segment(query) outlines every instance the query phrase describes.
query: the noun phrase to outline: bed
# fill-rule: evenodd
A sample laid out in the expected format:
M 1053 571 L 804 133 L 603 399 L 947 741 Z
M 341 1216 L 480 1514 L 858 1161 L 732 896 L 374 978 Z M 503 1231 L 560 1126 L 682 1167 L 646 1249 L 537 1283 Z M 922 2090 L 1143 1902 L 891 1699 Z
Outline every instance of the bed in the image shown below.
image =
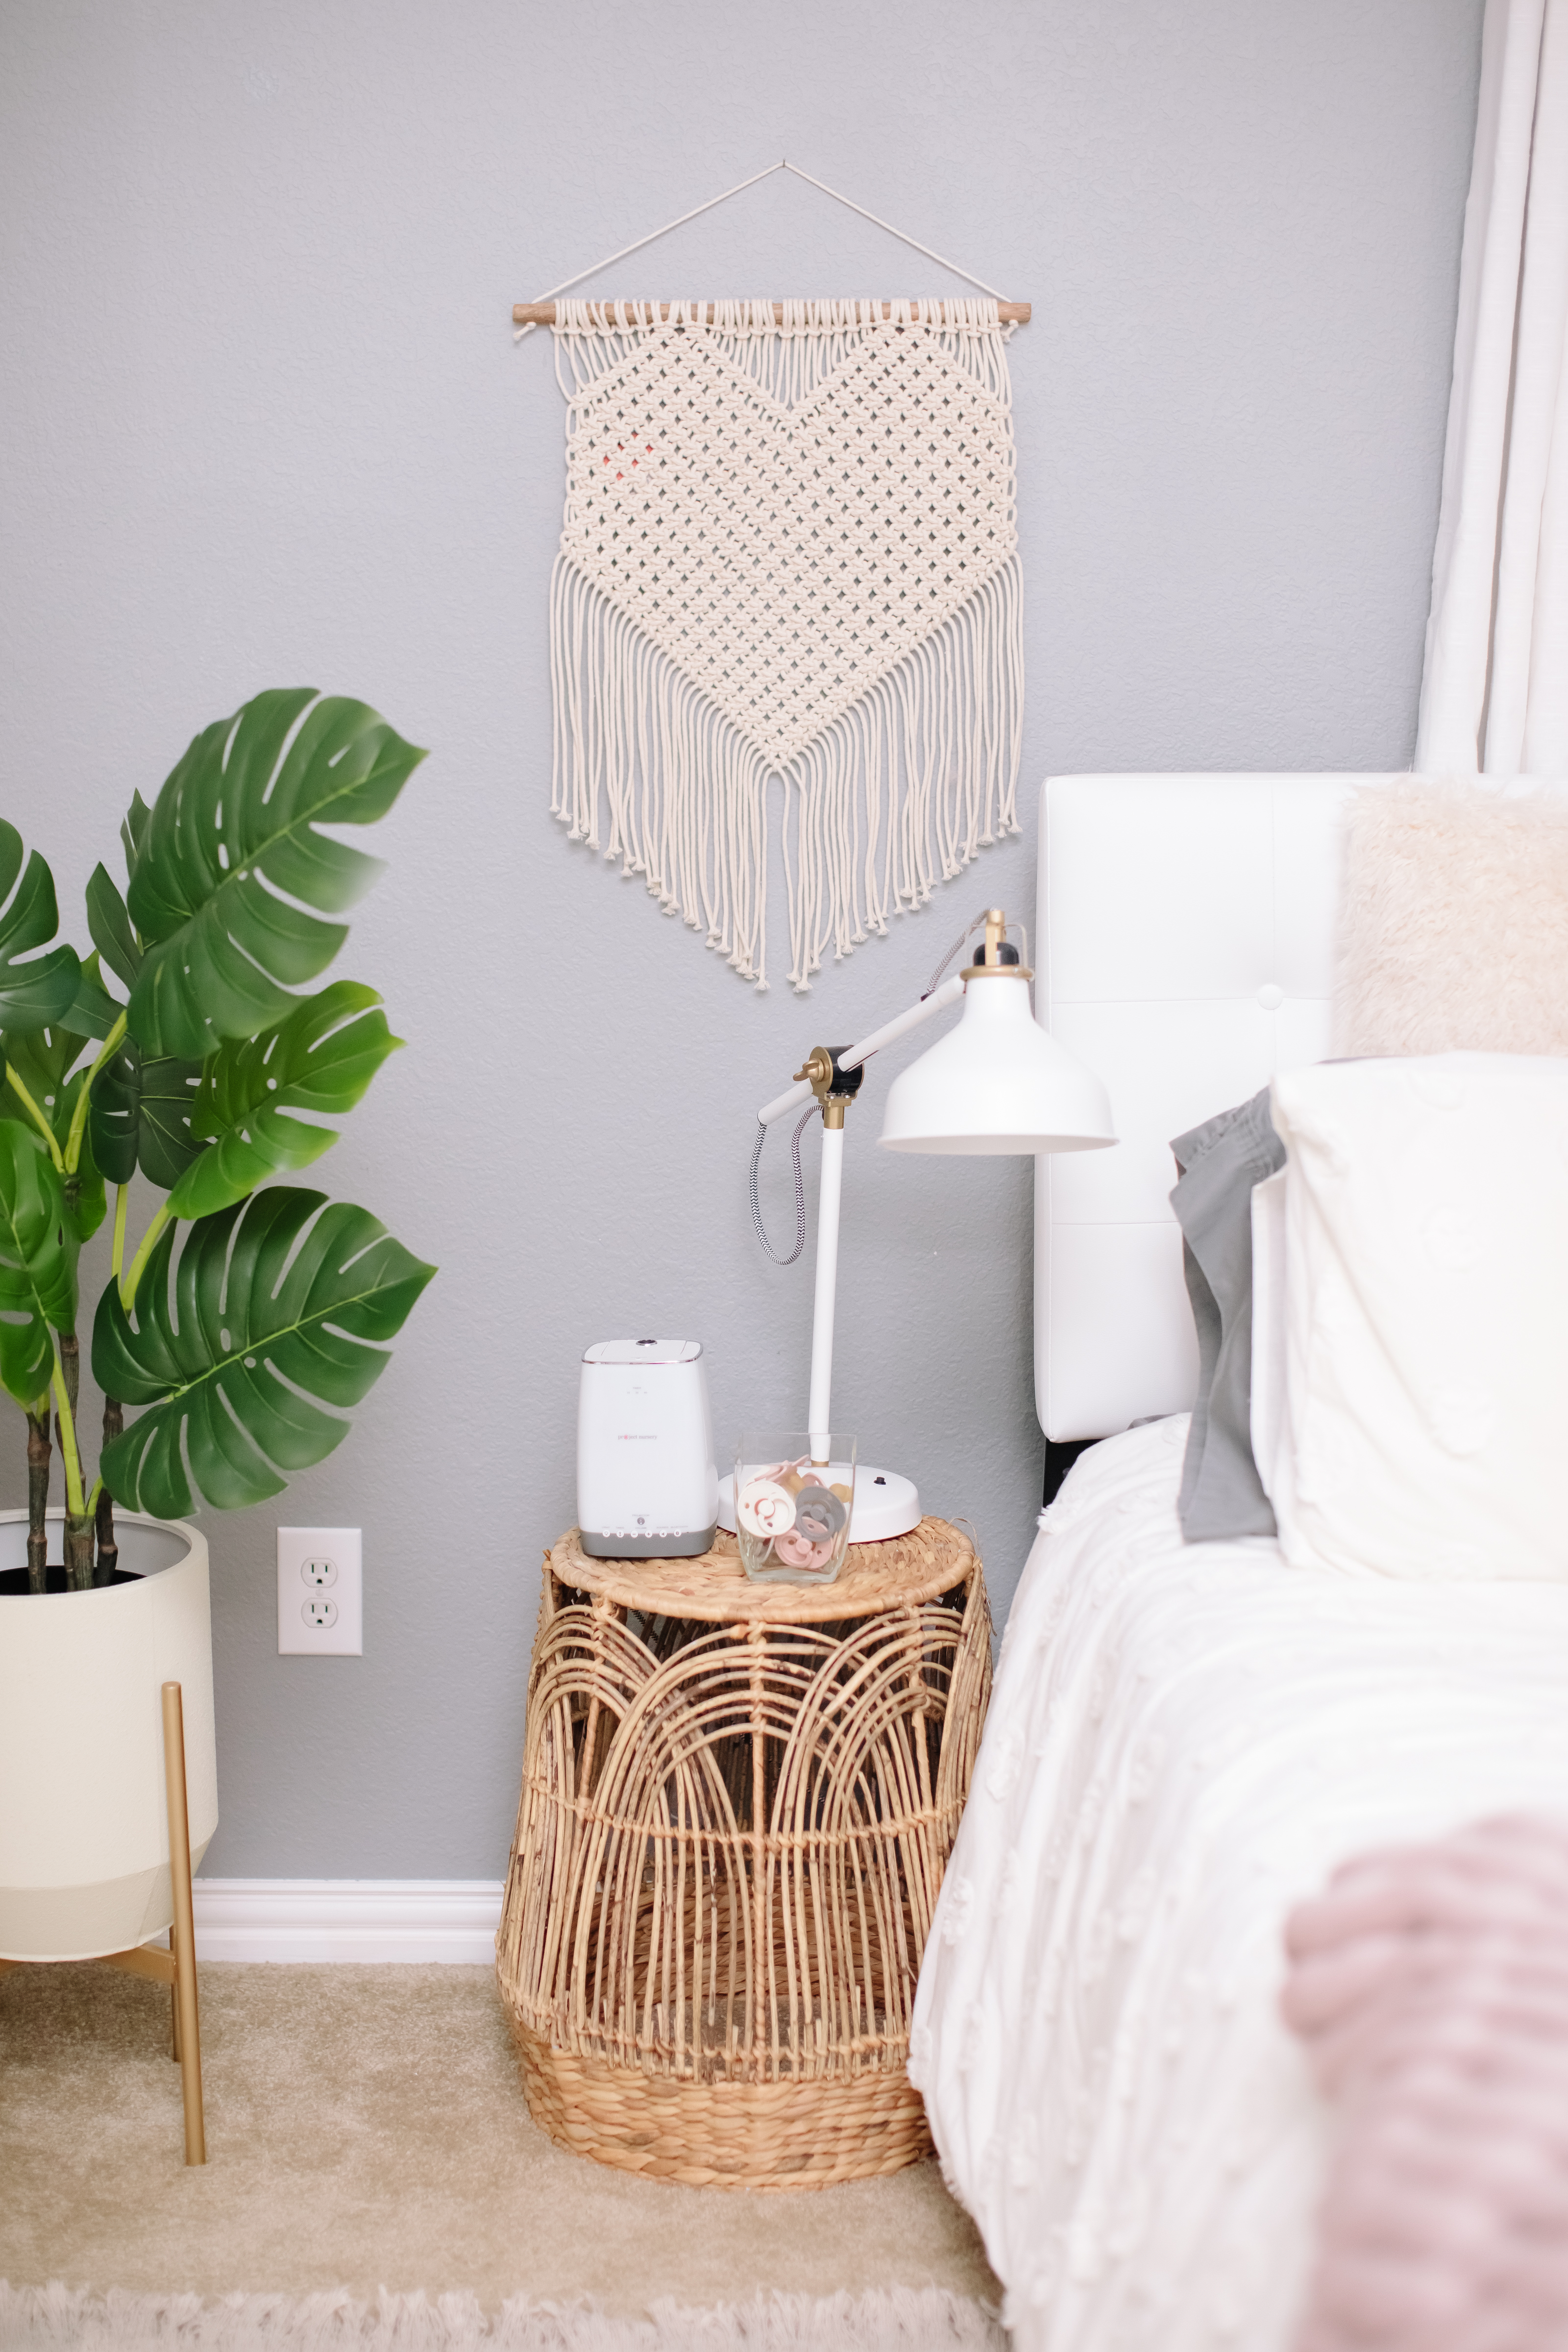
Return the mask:
M 978 2221 L 1006 2294 L 1005 2319 L 1025 2352 L 1198 2351 L 1287 2352 L 1300 2313 L 1333 2126 L 1279 2011 L 1285 1916 L 1346 1857 L 1392 1843 L 1433 1838 L 1488 1813 L 1568 1811 L 1568 1582 L 1424 1581 L 1303 1572 L 1271 1538 L 1184 1544 L 1175 1502 L 1196 1367 L 1166 1144 L 1177 1130 L 1327 1052 L 1339 831 L 1352 778 L 1096 778 L 1047 783 L 1041 822 L 1041 1017 L 1107 1079 L 1123 1142 L 1112 1151 L 1040 1166 L 1037 1244 L 1037 1397 L 1048 1438 L 1095 1438 L 1042 1520 L 1007 1625 L 984 1748 L 921 1975 L 910 2054 L 950 2184 Z

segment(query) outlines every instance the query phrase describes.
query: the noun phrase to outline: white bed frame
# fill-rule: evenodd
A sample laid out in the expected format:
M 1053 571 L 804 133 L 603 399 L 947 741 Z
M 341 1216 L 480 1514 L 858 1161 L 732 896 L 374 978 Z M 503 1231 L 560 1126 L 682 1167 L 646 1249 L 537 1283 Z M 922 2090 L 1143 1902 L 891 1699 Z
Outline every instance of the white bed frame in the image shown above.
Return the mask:
M 1343 803 L 1354 784 L 1389 780 L 1348 774 L 1086 774 L 1047 779 L 1041 799 L 1036 992 L 1038 1018 L 1106 1081 L 1121 1141 L 1110 1150 L 1037 1160 L 1036 1395 L 1040 1426 L 1051 1440 L 1103 1438 L 1143 1417 L 1186 1410 L 1195 1393 L 1196 1349 L 1169 1192 L 1176 1178 L 1169 1139 L 1258 1090 L 1276 1072 L 1328 1054 Z

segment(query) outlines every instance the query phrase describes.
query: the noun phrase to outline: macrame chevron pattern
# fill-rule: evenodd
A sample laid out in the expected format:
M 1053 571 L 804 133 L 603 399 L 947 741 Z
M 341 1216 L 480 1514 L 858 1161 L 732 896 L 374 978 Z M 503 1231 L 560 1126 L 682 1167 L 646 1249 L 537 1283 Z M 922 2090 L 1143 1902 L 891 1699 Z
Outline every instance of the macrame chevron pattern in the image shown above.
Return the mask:
M 765 987 L 769 781 L 781 778 L 793 985 L 921 904 L 997 836 L 1015 831 L 1023 684 L 1013 436 L 1005 340 L 992 299 L 903 303 L 816 302 L 723 304 L 557 305 L 556 364 L 569 403 L 566 513 L 551 597 L 555 742 L 552 809 L 576 838 L 616 860 L 748 978 Z

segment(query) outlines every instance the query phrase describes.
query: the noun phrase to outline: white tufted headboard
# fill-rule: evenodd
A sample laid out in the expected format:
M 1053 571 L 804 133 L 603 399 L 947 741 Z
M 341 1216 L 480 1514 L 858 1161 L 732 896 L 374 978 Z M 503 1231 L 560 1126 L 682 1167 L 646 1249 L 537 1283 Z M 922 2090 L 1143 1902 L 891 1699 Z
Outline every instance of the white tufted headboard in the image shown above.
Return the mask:
M 1110 1150 L 1037 1160 L 1036 1396 L 1041 1428 L 1053 1440 L 1104 1437 L 1142 1416 L 1186 1409 L 1195 1391 L 1196 1349 L 1182 1270 L 1180 1234 L 1166 1198 L 1176 1176 L 1168 1139 L 1262 1087 L 1277 1069 L 1321 1059 L 1328 1053 L 1342 801 L 1353 784 L 1384 779 L 1315 774 L 1145 774 L 1053 777 L 1043 785 L 1036 952 L 1038 1017 L 1107 1083 L 1120 1142 Z

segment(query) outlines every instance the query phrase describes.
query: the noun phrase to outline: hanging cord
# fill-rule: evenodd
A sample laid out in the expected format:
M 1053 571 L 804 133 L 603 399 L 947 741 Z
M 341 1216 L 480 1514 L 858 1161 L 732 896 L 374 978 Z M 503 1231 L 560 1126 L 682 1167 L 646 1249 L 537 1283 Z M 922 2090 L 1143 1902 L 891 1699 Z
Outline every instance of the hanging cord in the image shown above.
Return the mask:
M 984 926 L 988 909 L 983 911 L 967 925 L 940 962 L 920 1001 L 923 1003 L 934 992 L 947 967 L 963 947 L 975 929 Z
M 761 1123 L 752 1159 L 749 1181 L 751 1207 L 756 1232 L 765 1252 L 775 1264 L 787 1267 L 800 1258 L 805 1241 L 806 1217 L 801 1160 L 801 1139 L 807 1124 L 816 1115 L 817 1104 L 810 1103 L 794 1130 L 791 1145 L 797 1224 L 795 1245 L 788 1256 L 782 1256 L 773 1248 L 765 1231 L 759 1198 L 759 1179 L 760 1162 L 769 1129 Z
M 636 252 L 775 173 L 791 168 L 783 160 L 767 167 L 590 267 L 581 270 L 535 299 L 541 301 L 551 299 L 593 275 Z M 514 329 L 514 344 L 535 329 L 531 323 Z
M 703 203 L 534 298 L 540 301 L 549 300 L 605 268 L 639 250 L 666 235 L 778 172 L 787 172 L 798 177 L 944 268 L 1000 300 L 1002 297 L 998 289 L 941 256 L 799 167 L 783 159 Z M 531 323 L 514 328 L 514 344 L 536 330 Z M 1013 331 L 1010 325 L 1005 331 L 1009 338 Z
M 801 178 L 928 258 L 999 300 L 1005 299 L 998 289 L 941 256 L 836 190 L 786 161 L 779 167 Z

